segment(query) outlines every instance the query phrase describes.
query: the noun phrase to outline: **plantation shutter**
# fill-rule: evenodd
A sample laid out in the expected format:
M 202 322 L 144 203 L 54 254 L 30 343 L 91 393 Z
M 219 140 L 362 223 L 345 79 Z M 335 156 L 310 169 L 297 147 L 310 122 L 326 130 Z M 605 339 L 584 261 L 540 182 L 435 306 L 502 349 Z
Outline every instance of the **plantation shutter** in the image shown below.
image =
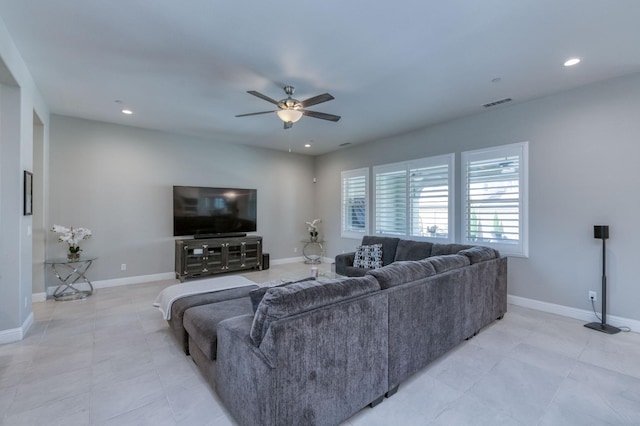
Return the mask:
M 437 238 L 451 240 L 453 170 L 454 154 L 425 158 L 408 162 L 398 163 L 374 167 L 375 185 L 375 233 L 381 235 L 387 235 Z
M 464 238 L 466 243 L 491 245 L 508 252 L 524 253 L 525 207 L 526 145 L 516 144 L 502 147 L 463 153 L 463 164 L 465 175 L 463 192 L 465 206 L 463 219 L 465 223 Z
M 368 212 L 368 168 L 342 172 L 342 237 L 349 237 L 360 238 L 368 232 L 367 220 Z

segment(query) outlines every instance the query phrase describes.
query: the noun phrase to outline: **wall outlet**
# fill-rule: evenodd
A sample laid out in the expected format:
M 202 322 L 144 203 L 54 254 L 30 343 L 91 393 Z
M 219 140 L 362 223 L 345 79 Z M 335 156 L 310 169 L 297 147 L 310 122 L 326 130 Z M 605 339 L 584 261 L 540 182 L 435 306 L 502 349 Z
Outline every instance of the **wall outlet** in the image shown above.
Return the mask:
M 297 253 L 298 249 L 297 247 L 294 247 L 293 252 L 296 253 Z
M 127 265 L 123 263 L 122 265 L 121 263 L 121 271 L 125 271 L 127 269 Z
M 597 300 L 597 292 L 595 291 L 589 291 L 588 294 L 588 300 L 598 301 Z

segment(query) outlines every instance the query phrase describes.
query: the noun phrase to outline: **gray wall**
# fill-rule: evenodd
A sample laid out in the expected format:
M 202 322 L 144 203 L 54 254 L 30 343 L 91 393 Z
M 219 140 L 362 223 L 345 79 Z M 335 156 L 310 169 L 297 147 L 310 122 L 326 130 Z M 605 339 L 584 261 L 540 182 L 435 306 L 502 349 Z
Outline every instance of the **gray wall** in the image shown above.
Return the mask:
M 264 236 L 264 249 L 275 260 L 300 256 L 300 251 L 293 253 L 307 233 L 304 222 L 314 217 L 313 157 L 231 144 L 221 141 L 205 140 L 136 128 L 52 115 L 50 138 L 50 190 L 49 227 L 54 224 L 89 227 L 93 232 L 93 237 L 80 243 L 84 254 L 99 256 L 90 273 L 91 280 L 104 280 L 172 272 L 174 268 L 174 246 L 172 214 L 172 185 L 258 188 L 258 231 L 254 234 Z M 50 232 L 47 245 L 47 257 L 65 256 L 66 245 L 57 242 L 55 234 Z M 121 271 L 122 263 L 127 264 L 127 271 Z
M 640 294 L 635 266 L 640 238 L 637 215 L 640 210 L 638 187 L 640 180 L 640 74 L 592 85 L 518 105 L 509 106 L 438 125 L 417 132 L 353 147 L 319 157 L 316 164 L 319 217 L 325 218 L 326 248 L 329 255 L 353 250 L 358 241 L 340 238 L 340 171 L 453 152 L 456 152 L 456 179 L 460 176 L 460 151 L 525 141 L 529 141 L 530 168 L 529 179 L 529 258 L 509 258 L 509 294 L 581 309 L 592 309 L 587 297 L 588 290 L 596 290 L 601 298 L 601 241 L 593 239 L 593 224 L 610 224 L 611 238 L 608 242 L 608 312 L 613 315 L 640 320 L 637 304 Z M 461 230 L 459 208 L 456 218 L 457 239 Z M 461 194 L 458 181 L 456 194 Z

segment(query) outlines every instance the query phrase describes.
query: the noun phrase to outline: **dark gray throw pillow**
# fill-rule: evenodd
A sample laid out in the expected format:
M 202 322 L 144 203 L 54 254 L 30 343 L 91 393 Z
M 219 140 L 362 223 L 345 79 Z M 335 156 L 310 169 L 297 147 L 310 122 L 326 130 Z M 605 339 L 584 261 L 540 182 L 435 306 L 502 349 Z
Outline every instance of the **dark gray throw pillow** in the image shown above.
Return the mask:
M 260 287 L 249 292 L 249 296 L 251 300 L 254 315 L 256 313 L 258 306 L 262 300 L 265 294 L 269 288 L 280 287 L 286 286 L 294 283 L 314 280 L 314 277 L 308 277 L 303 279 L 294 281 L 287 281 L 277 285 L 273 286 L 266 286 Z

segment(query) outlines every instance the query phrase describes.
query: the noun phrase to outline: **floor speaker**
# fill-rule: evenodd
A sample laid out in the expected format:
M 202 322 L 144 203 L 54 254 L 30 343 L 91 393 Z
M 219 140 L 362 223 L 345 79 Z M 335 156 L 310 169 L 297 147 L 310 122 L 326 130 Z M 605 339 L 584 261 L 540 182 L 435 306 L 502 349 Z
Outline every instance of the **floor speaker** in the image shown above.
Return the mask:
M 266 270 L 269 269 L 269 264 L 270 258 L 269 253 L 263 253 L 262 256 L 262 270 Z

